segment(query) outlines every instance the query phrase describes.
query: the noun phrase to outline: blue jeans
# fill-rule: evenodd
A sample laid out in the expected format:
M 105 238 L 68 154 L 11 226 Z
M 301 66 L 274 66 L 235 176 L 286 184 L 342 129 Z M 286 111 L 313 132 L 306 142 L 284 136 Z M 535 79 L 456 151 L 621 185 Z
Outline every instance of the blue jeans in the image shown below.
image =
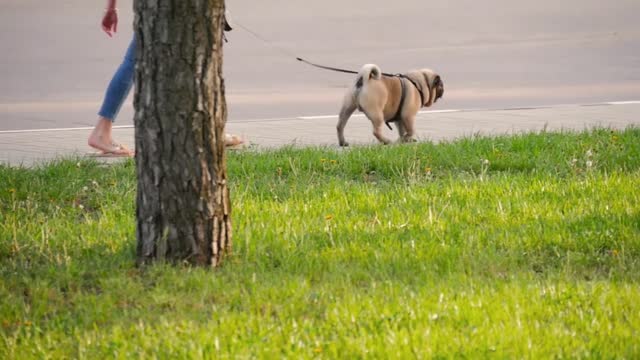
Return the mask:
M 123 61 L 112 78 L 106 91 L 103 103 L 98 114 L 100 116 L 108 119 L 113 122 L 115 119 L 130 91 L 134 81 L 135 59 L 135 36 L 131 41 L 131 42 L 127 50 Z

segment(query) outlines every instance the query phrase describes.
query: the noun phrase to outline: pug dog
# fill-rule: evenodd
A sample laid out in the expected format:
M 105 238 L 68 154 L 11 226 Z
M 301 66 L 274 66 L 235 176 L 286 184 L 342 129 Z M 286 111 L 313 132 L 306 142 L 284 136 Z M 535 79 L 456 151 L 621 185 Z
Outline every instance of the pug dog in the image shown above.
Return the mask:
M 374 64 L 365 64 L 358 73 L 354 84 L 350 87 L 345 95 L 340 112 L 337 127 L 339 146 L 349 146 L 344 137 L 344 129 L 350 117 L 356 109 L 364 113 L 367 118 L 372 122 L 374 135 L 381 143 L 388 144 L 392 141 L 383 135 L 383 128 L 385 124 L 391 129 L 390 123 L 395 123 L 399 133 L 399 142 L 415 142 L 415 116 L 422 107 L 429 107 L 444 95 L 444 85 L 440 76 L 430 69 L 423 69 L 410 71 L 404 74 L 392 75 L 382 73 L 379 67 Z

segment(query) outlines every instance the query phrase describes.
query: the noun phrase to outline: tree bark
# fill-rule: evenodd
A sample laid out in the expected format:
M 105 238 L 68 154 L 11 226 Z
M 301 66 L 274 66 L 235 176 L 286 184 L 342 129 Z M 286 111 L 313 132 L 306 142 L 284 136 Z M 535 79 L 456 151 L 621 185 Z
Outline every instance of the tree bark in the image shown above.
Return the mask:
M 226 252 L 230 252 L 232 236 L 230 198 L 227 183 L 224 132 L 227 115 L 222 68 L 222 59 L 224 0 L 135 0 L 135 33 L 137 44 L 137 59 L 135 77 L 135 120 L 136 170 L 138 179 L 137 200 L 137 263 L 148 263 L 154 261 L 187 262 L 192 264 L 219 266 Z

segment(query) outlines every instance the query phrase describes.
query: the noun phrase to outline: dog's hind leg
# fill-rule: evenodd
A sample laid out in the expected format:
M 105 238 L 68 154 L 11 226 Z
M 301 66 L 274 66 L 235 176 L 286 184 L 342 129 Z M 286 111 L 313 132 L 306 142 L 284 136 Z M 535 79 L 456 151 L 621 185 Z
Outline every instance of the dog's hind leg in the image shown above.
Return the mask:
M 373 114 L 367 114 L 373 125 L 374 130 L 373 133 L 378 140 L 386 145 L 391 143 L 391 140 L 385 137 L 383 134 L 385 123 L 383 114 L 380 110 L 380 112 Z
M 340 111 L 339 117 L 339 121 L 337 125 L 337 131 L 339 143 L 340 146 L 349 146 L 344 137 L 344 130 L 347 123 L 350 117 L 357 108 L 354 96 L 347 95 L 344 99 L 342 107 Z

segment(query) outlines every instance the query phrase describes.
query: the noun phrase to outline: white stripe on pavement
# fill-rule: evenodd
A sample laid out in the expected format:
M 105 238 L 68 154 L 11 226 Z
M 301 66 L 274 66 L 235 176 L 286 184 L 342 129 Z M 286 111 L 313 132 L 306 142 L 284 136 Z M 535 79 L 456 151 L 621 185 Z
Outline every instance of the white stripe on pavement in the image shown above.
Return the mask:
M 636 100 L 638 101 L 620 101 L 608 102 L 605 104 L 612 105 L 621 105 L 636 104 L 640 104 L 640 100 Z
M 318 115 L 316 116 L 303 116 L 293 117 L 271 118 L 256 119 L 234 120 L 233 123 L 259 122 L 264 121 L 284 121 L 296 119 L 305 120 L 334 119 L 338 117 L 337 115 Z M 0 134 L 23 133 L 57 131 L 85 131 L 92 130 L 94 127 L 75 127 L 73 128 L 55 128 L 35 129 L 13 130 L 0 130 Z M 614 105 L 621 105 L 640 104 L 640 100 L 631 100 L 627 101 L 618 101 L 584 104 L 574 104 L 570 106 L 591 106 Z M 487 111 L 482 109 L 471 109 L 467 110 L 459 109 L 445 109 L 441 110 L 429 110 L 419 111 L 418 114 L 426 114 L 449 113 L 468 111 Z M 516 109 L 530 109 L 551 108 L 570 105 L 557 105 L 553 106 L 520 107 Z M 113 126 L 113 129 L 130 129 L 135 127 L 132 125 L 121 125 L 117 126 Z M 365 115 L 361 113 L 352 115 L 352 117 L 364 117 Z M 507 108 L 505 109 L 491 109 L 491 111 L 511 110 Z
M 17 133 L 41 132 L 58 131 L 69 131 L 88 130 L 92 130 L 94 127 L 77 127 L 73 128 L 55 128 L 35 129 L 13 130 L 6 130 L 0 131 L 0 134 Z M 113 129 L 124 129 L 133 128 L 133 125 L 123 125 L 119 126 L 113 126 Z
M 332 118 L 336 118 L 339 116 L 337 115 L 320 115 L 316 116 L 301 116 L 296 118 L 303 120 L 328 119 Z M 419 111 L 418 114 L 443 113 L 449 113 L 460 112 L 464 110 L 456 109 L 446 109 L 444 110 L 431 110 Z M 360 113 L 350 116 L 353 117 L 364 117 L 365 115 Z

